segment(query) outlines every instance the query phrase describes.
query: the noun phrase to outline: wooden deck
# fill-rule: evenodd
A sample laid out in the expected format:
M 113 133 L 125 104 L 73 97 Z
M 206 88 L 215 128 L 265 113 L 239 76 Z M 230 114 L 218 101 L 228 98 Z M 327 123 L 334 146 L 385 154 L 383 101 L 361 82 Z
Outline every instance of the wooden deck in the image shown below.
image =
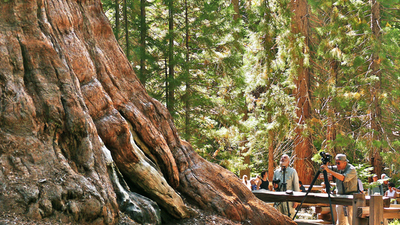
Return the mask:
M 332 224 L 331 222 L 322 220 L 306 220 L 298 219 L 294 221 L 298 224 L 296 225 L 315 225 L 328 224 Z
M 388 225 L 388 219 L 400 219 L 400 205 L 390 205 L 390 198 L 378 195 L 370 196 L 366 196 L 363 194 L 354 194 L 352 195 L 331 195 L 331 199 L 332 205 L 352 205 L 353 209 L 353 220 L 352 225 L 375 225 L 377 224 Z M 316 206 L 316 212 L 319 211 L 318 216 L 318 220 L 310 220 L 298 219 L 294 221 L 298 224 L 302 225 L 331 224 L 332 217 L 335 213 L 332 215 L 329 208 L 325 206 L 320 205 L 329 204 L 329 198 L 327 193 L 309 193 L 305 199 L 306 193 L 302 192 L 285 193 L 283 192 L 275 192 L 264 190 L 256 190 L 258 191 L 253 191 L 254 195 L 265 202 L 282 202 L 286 201 L 301 202 L 304 200 L 304 204 L 311 206 Z
M 329 204 L 329 199 L 328 194 L 324 193 L 309 193 L 305 199 L 306 192 L 293 192 L 293 194 L 288 194 L 284 192 L 277 192 L 269 191 L 262 189 L 253 191 L 252 191 L 255 196 L 262 200 L 266 202 L 283 202 L 287 201 L 296 202 L 302 202 L 304 198 L 304 204 L 305 203 L 314 204 Z M 331 196 L 332 205 L 347 205 L 351 206 L 353 203 L 353 195 L 342 195 L 336 194 Z M 385 197 L 383 201 L 384 207 L 390 207 L 390 199 Z M 365 197 L 367 205 L 369 204 L 370 195 Z

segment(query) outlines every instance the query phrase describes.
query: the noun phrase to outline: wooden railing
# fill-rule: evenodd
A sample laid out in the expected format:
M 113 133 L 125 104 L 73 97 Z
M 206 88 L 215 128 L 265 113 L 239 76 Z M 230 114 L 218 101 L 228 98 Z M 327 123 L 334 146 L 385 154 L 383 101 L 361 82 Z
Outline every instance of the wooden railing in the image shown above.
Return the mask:
M 390 205 L 390 199 L 379 195 L 371 196 L 367 196 L 363 194 L 343 195 L 335 195 L 331 195 L 331 201 L 333 205 L 344 205 L 353 206 L 353 225 L 381 225 L 387 224 L 387 219 L 392 219 L 396 218 L 400 219 L 400 206 L 394 205 Z M 288 194 L 284 192 L 275 192 L 263 190 L 257 190 L 253 191 L 254 195 L 265 202 L 286 202 L 284 201 L 301 202 L 304 200 L 304 203 L 308 205 L 313 204 L 318 205 L 325 204 L 329 204 L 329 198 L 327 193 L 309 193 L 305 199 L 306 192 L 293 192 L 293 194 Z

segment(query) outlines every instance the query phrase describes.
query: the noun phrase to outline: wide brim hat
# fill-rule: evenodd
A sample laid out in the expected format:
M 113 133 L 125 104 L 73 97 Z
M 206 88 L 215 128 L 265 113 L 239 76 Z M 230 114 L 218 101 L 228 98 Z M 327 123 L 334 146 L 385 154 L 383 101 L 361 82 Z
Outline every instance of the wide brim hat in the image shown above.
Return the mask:
M 337 154 L 335 158 L 335 160 L 344 161 L 349 162 L 349 161 L 346 156 L 345 154 Z
M 385 181 L 390 181 L 388 180 L 392 179 L 385 174 L 383 174 L 381 179 L 378 180 L 378 182 L 383 183 Z

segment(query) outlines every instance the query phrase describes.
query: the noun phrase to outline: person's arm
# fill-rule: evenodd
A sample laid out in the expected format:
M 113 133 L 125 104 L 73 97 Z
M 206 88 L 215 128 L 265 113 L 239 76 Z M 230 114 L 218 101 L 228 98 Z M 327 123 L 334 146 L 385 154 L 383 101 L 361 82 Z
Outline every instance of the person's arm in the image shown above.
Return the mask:
M 292 186 L 293 184 L 293 188 L 294 190 L 292 191 L 299 191 L 299 180 L 298 175 L 296 170 L 294 170 L 294 172 L 293 176 L 294 176 L 293 182 Z M 300 204 L 298 202 L 294 202 L 293 204 L 293 208 L 298 208 L 296 207 Z
M 294 170 L 294 172 L 293 176 L 294 176 L 293 182 L 292 186 L 293 184 L 293 191 L 300 191 L 299 184 L 299 180 L 298 175 L 296 170 Z
M 257 187 L 256 185 L 256 190 L 259 190 L 260 188 L 261 183 L 262 183 L 261 179 L 257 179 L 256 181 Z
M 337 179 L 341 180 L 339 181 L 344 181 L 345 177 L 344 175 L 336 172 L 330 169 L 329 168 L 327 165 L 321 165 L 321 168 L 325 170 Z

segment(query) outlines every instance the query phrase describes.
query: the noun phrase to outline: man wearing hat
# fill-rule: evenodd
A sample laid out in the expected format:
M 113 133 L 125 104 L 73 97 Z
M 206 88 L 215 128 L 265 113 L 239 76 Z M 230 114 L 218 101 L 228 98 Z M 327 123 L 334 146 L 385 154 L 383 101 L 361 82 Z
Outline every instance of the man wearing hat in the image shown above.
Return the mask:
M 335 158 L 335 162 L 337 167 L 337 172 L 332 170 L 326 165 L 321 165 L 321 169 L 324 169 L 334 177 L 336 178 L 336 182 L 337 192 L 339 194 L 351 195 L 358 192 L 357 183 L 357 173 L 355 168 L 353 165 L 349 164 L 346 155 L 342 154 L 337 154 Z M 342 225 L 352 224 L 352 217 L 353 211 L 352 206 L 346 206 L 336 205 L 337 217 L 337 224 Z
M 379 180 L 382 184 L 383 189 L 383 193 L 384 193 L 389 189 L 388 186 L 389 180 L 392 179 L 385 174 L 381 174 L 381 179 Z
M 373 195 L 382 195 L 382 197 L 384 193 L 382 184 L 378 181 L 378 175 L 374 174 L 373 177 L 373 182 L 369 185 L 370 187 L 368 191 L 368 193 L 370 196 Z

